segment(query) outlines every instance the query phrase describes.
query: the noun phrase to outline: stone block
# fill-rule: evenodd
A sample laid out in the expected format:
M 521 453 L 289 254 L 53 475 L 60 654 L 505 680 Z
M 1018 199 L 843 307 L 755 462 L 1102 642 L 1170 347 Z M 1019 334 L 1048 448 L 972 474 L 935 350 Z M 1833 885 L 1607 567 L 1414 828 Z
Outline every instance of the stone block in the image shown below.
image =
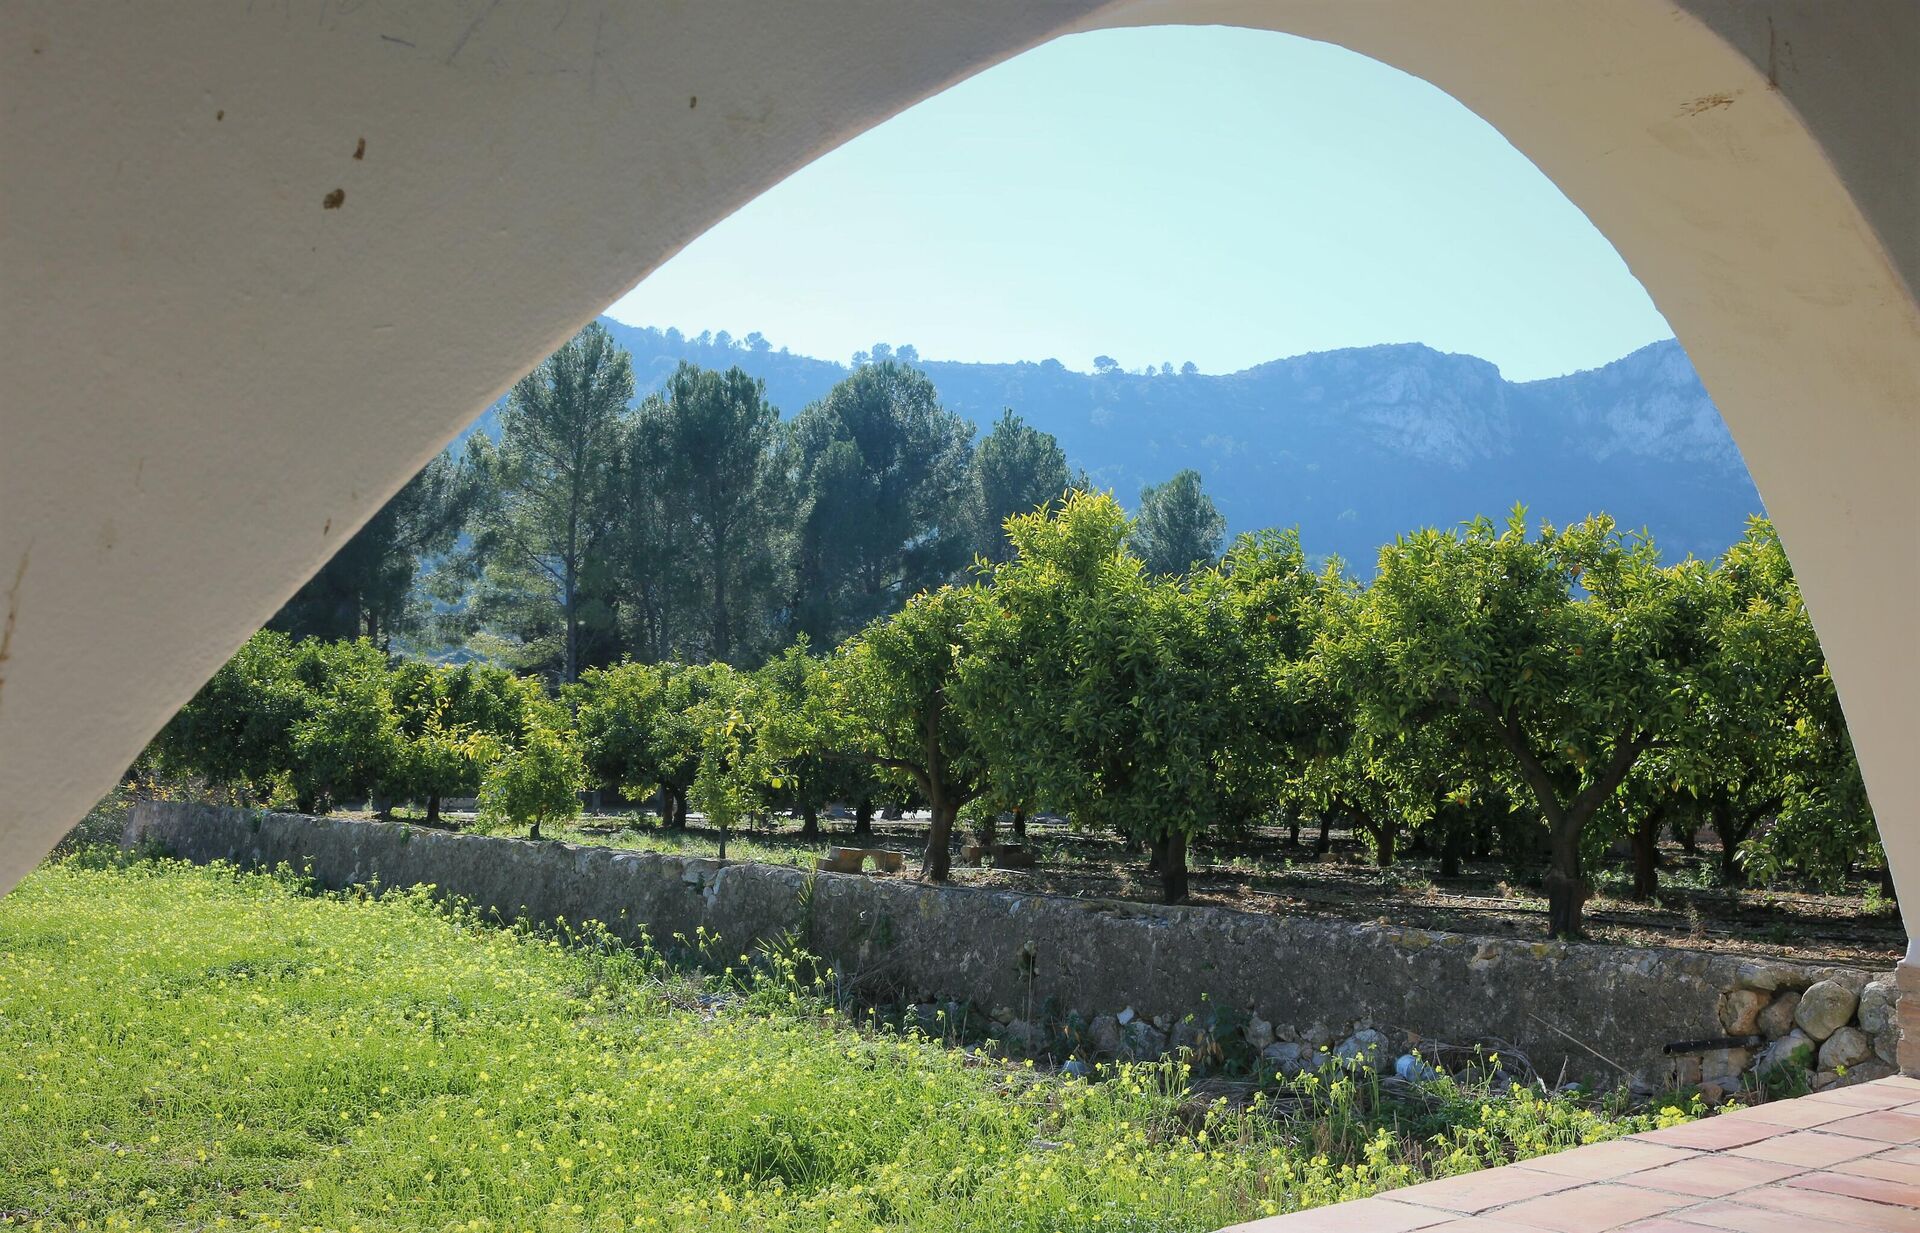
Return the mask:
M 1747 1048 L 1728 1048 L 1709 1051 L 1701 1055 L 1700 1064 L 1703 1082 L 1717 1083 L 1722 1086 L 1737 1086 L 1740 1076 L 1748 1069 L 1754 1055 Z
M 1757 1033 L 1760 1015 L 1773 999 L 1766 991 L 1739 987 L 1724 994 L 1720 997 L 1719 1014 L 1722 1026 L 1729 1035 L 1743 1036 Z
M 1335 1051 L 1335 1056 L 1343 1061 L 1362 1065 L 1379 1072 L 1385 1072 L 1393 1063 L 1386 1037 L 1374 1029 L 1363 1029 L 1354 1033 L 1341 1043 Z
M 1763 1076 L 1769 1072 L 1782 1067 L 1789 1067 L 1810 1069 L 1816 1057 L 1818 1045 L 1804 1032 L 1796 1028 L 1763 1049 L 1755 1060 L 1754 1069 Z
M 1856 994 L 1842 983 L 1831 980 L 1823 980 L 1811 985 L 1802 996 L 1794 1021 L 1797 1028 L 1816 1041 L 1823 1041 L 1852 1019 L 1858 1000 Z
M 1836 1071 L 1857 1066 L 1871 1059 L 1874 1055 L 1872 1039 L 1857 1027 L 1849 1025 L 1838 1028 L 1821 1046 L 1818 1055 L 1818 1069 Z
M 1892 980 L 1879 980 L 1867 984 L 1862 991 L 1856 1013 L 1856 1019 L 1862 1031 L 1871 1036 L 1877 1035 L 1894 1023 L 1898 998 L 1896 986 Z
M 1801 1000 L 1801 994 L 1793 989 L 1777 993 L 1757 1018 L 1757 1030 L 1769 1040 L 1776 1040 L 1786 1035 L 1793 1029 L 1795 1015 Z
M 1844 1075 L 1839 1076 L 1838 1086 L 1850 1086 L 1889 1077 L 1897 1073 L 1894 1066 L 1876 1058 L 1861 1063 L 1848 1069 Z

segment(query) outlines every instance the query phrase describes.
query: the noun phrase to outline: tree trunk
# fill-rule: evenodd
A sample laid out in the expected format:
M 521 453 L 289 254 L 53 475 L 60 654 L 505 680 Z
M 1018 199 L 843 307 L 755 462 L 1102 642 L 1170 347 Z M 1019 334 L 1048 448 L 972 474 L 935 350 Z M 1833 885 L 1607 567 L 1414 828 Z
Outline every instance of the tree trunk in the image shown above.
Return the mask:
M 810 802 L 802 806 L 803 825 L 800 834 L 802 838 L 816 838 L 819 834 L 818 807 Z
M 1658 889 L 1658 855 L 1657 842 L 1668 808 L 1663 804 L 1654 807 L 1635 825 L 1631 833 L 1633 880 L 1632 899 L 1647 903 L 1656 897 Z
M 1588 895 L 1581 862 L 1580 843 L 1581 825 L 1565 819 L 1552 830 L 1551 861 L 1545 884 L 1549 906 L 1549 934 L 1554 938 L 1572 940 L 1582 936 L 1584 903 Z
M 1746 874 L 1738 859 L 1739 847 L 1744 835 L 1740 833 L 1734 819 L 1734 812 L 1731 802 L 1717 798 L 1712 805 L 1713 826 L 1720 843 L 1718 866 L 1722 884 L 1731 887 L 1744 887 L 1747 881 Z
M 859 836 L 871 836 L 873 829 L 872 825 L 874 810 L 873 803 L 870 798 L 861 798 L 855 804 L 855 822 L 854 835 Z
M 1331 831 L 1332 821 L 1330 812 L 1323 812 L 1320 821 L 1319 833 L 1314 846 L 1314 851 L 1318 854 L 1323 855 L 1329 852 L 1331 847 Z
M 1189 896 L 1187 860 L 1187 837 L 1182 833 L 1158 837 L 1153 843 L 1154 863 L 1161 880 L 1163 903 L 1177 904 L 1185 901 Z
M 577 679 L 577 656 L 578 632 L 575 566 L 570 553 L 566 567 L 563 589 L 564 629 L 564 651 L 562 684 L 571 684 Z
M 1360 824 L 1366 827 L 1375 840 L 1375 861 L 1378 868 L 1385 869 L 1391 867 L 1395 860 L 1398 827 L 1392 820 L 1386 820 L 1376 823 L 1369 823 L 1363 820 Z
M 1444 879 L 1458 879 L 1462 872 L 1462 851 L 1467 842 L 1463 829 L 1459 824 L 1445 826 L 1441 838 L 1439 874 Z
M 540 822 L 537 818 L 531 821 L 529 838 L 533 840 L 539 840 L 542 838 L 540 828 Z
M 983 816 L 978 829 L 978 840 L 984 848 L 990 848 L 996 843 L 998 812 L 987 812 Z
M 1299 818 L 1295 816 L 1289 820 L 1289 831 L 1287 843 L 1290 848 L 1299 848 L 1300 826 Z
M 942 798 L 931 802 L 931 819 L 922 866 L 922 876 L 931 882 L 945 882 L 949 876 L 951 852 L 950 843 L 954 821 L 958 811 L 958 806 L 949 804 Z
M 664 821 L 668 828 L 674 830 L 684 830 L 687 825 L 687 804 L 684 793 L 676 788 L 668 787 L 663 790 L 666 808 Z
M 437 794 L 429 794 L 426 799 L 426 812 L 425 819 L 428 824 L 436 824 L 440 823 L 441 797 Z
M 902 818 L 904 810 L 902 805 L 898 802 L 891 802 L 883 807 L 881 815 L 887 821 L 898 821 Z
M 393 800 L 389 797 L 382 797 L 375 800 L 376 814 L 379 820 L 389 822 L 393 820 Z
M 1024 843 L 1027 836 L 1027 810 L 1023 808 L 1015 808 L 1012 815 L 1012 829 L 1017 839 Z
M 1672 833 L 1684 852 L 1690 856 L 1698 856 L 1697 834 L 1698 818 L 1695 812 L 1689 809 L 1678 812 L 1672 824 Z
M 717 858 L 724 861 L 727 856 L 727 844 L 729 829 L 724 819 L 719 822 L 719 840 Z
M 728 660 L 730 652 L 730 623 L 726 597 L 726 558 L 728 554 L 723 540 L 715 544 L 715 557 L 713 563 L 714 579 L 712 624 L 713 658 L 720 661 Z

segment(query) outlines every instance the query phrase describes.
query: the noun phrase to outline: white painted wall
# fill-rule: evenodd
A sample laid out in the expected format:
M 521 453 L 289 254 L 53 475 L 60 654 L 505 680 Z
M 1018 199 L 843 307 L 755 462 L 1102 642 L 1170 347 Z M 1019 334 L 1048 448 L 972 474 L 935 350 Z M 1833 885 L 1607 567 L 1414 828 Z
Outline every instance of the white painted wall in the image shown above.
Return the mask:
M 702 230 L 819 153 L 971 72 L 1070 29 L 1170 22 L 1260 26 L 1337 42 L 1426 78 L 1477 110 L 1542 167 L 1614 242 L 1676 329 L 1738 439 L 1794 559 L 1836 673 L 1912 924 L 1920 911 L 1920 763 L 1905 747 L 1920 724 L 1920 656 L 1908 631 L 1920 592 L 1913 471 L 1920 460 L 1920 225 L 1920 8 L 1900 0 L 1691 0 L 1684 8 L 1654 0 L 1051 0 L 658 3 L 213 3 L 165 7 L 48 0 L 0 8 L 0 623 L 0 807 L 0 887 L 10 886 L 105 789 L 162 722 L 409 474 L 554 345 Z

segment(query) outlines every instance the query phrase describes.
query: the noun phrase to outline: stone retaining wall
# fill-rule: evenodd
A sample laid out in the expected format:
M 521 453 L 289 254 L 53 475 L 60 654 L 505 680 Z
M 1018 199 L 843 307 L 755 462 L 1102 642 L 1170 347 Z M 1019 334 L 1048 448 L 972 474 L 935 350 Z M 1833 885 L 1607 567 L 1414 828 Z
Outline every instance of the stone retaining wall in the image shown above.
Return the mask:
M 145 801 L 129 814 L 125 844 L 154 845 L 186 860 L 300 867 L 324 886 L 429 884 L 508 918 L 598 920 L 628 939 L 644 931 L 662 946 L 704 928 L 732 951 L 787 933 L 876 995 L 927 1007 L 948 1001 L 984 1007 L 1004 1037 L 1037 1039 L 1062 1023 L 1082 1053 L 1140 1054 L 1186 1043 L 1207 1052 L 1231 1034 L 1233 1046 L 1260 1050 L 1285 1069 L 1309 1065 L 1325 1046 L 1382 1052 L 1383 1065 L 1415 1042 L 1501 1042 L 1524 1053 L 1541 1073 L 1617 1084 L 1624 1072 L 1645 1091 L 1676 1083 L 1735 1086 L 1741 1073 L 1765 1062 L 1805 1068 L 1816 1085 L 1891 1074 L 1898 1034 L 1889 974 L 1686 951 L 1491 938 L 1360 923 L 1079 899 L 525 840 L 462 835 L 405 825 Z M 1752 1042 L 1667 1055 L 1665 1045 L 1738 1036 Z

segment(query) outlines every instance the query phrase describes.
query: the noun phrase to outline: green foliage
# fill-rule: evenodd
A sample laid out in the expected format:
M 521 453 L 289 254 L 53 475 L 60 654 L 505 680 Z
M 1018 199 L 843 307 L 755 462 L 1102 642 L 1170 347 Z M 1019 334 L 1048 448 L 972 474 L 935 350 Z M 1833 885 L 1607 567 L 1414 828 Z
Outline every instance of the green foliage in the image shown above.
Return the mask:
M 1284 693 L 1287 670 L 1306 647 L 1315 583 L 1292 536 L 1251 537 L 1238 543 L 1223 568 L 1196 579 L 1191 590 L 1151 576 L 1126 547 L 1131 524 L 1112 496 L 1072 492 L 1055 515 L 1040 511 L 1008 521 L 1014 556 L 993 568 L 987 602 L 978 605 L 971 635 L 976 652 L 965 660 L 955 694 L 1001 801 L 1045 800 L 1086 826 L 1107 827 L 1158 846 L 1169 900 L 1184 897 L 1184 846 L 1209 828 L 1252 821 L 1275 808 L 1296 734 Z
M 579 812 L 579 795 L 586 783 L 586 770 L 570 732 L 543 723 L 530 726 L 518 746 L 509 751 L 488 770 L 482 782 L 479 800 L 481 820 L 490 824 L 528 825 L 531 838 L 540 838 L 542 825 L 570 820 Z
M 1834 686 L 1783 547 L 1769 522 L 1756 517 L 1714 570 L 1720 600 L 1713 632 L 1715 653 L 1706 676 L 1705 695 L 1709 716 L 1687 748 L 1682 774 L 1739 857 L 1722 868 L 1729 881 L 1743 881 L 1751 872 L 1770 879 L 1791 866 L 1815 881 L 1836 882 L 1859 857 L 1883 864 L 1874 822 Z
M 647 503 L 638 521 L 644 526 L 650 516 L 661 530 L 648 560 L 634 559 L 627 563 L 647 576 L 638 590 L 654 588 L 676 597 L 676 607 L 685 614 L 703 612 L 705 619 L 680 632 L 683 646 L 696 657 L 723 660 L 766 650 L 773 638 L 772 605 L 788 555 L 783 510 L 787 503 L 787 478 L 775 464 L 780 428 L 777 411 L 766 402 L 763 385 L 735 367 L 722 374 L 682 362 L 660 390 L 641 403 L 628 452 L 630 493 Z
M 583 762 L 594 784 L 638 797 L 661 791 L 667 827 L 678 830 L 695 804 L 723 829 L 790 808 L 813 836 L 827 804 L 916 799 L 931 809 L 924 873 L 943 879 L 958 811 L 978 799 L 983 819 L 1044 809 L 1150 847 L 1168 899 L 1182 898 L 1190 843 L 1238 839 L 1272 818 L 1335 820 L 1360 835 L 1384 868 L 1409 840 L 1439 852 L 1441 877 L 1494 846 L 1522 880 L 1544 854 L 1552 932 L 1578 934 L 1590 869 L 1619 838 L 1632 839 L 1635 894 L 1654 895 L 1660 832 L 1709 822 L 1725 841 L 1722 877 L 1833 883 L 1884 862 L 1833 685 L 1780 543 L 1762 519 L 1719 562 L 1663 564 L 1652 544 L 1599 518 L 1530 533 L 1523 516 L 1407 535 L 1381 552 L 1377 579 L 1364 586 L 1334 562 L 1314 573 L 1291 532 L 1240 536 L 1215 566 L 1157 573 L 1132 550 L 1141 537 L 1112 496 L 1073 489 L 1005 522 L 1006 559 L 980 562 L 978 583 L 922 590 L 823 657 L 803 637 L 750 673 L 724 663 L 622 662 L 587 669 L 554 706 L 537 683 L 495 667 L 394 663 L 369 640 L 331 643 L 262 632 L 223 667 L 155 741 L 151 762 L 160 773 L 197 778 L 235 801 L 390 805 L 491 791 L 489 816 L 535 825 L 580 786 L 554 740 Z M 766 423 L 755 385 L 687 369 L 654 415 Z M 884 364 L 846 399 L 910 399 L 919 377 Z M 1038 445 L 1009 416 L 995 429 L 1014 454 Z
M 968 503 L 971 423 L 941 408 L 934 386 L 923 373 L 895 360 L 864 364 L 794 419 L 788 441 L 788 466 L 798 481 L 799 512 L 792 622 L 794 631 L 825 647 L 898 608 L 911 595 L 954 578 L 966 564 L 972 548 Z
M 589 770 L 598 782 L 611 785 L 630 796 L 645 796 L 659 789 L 668 797 L 667 822 L 674 826 L 683 825 L 687 795 L 698 772 L 706 740 L 705 720 L 699 708 L 715 693 L 732 694 L 736 676 L 727 665 L 646 664 L 624 663 L 607 668 L 589 670 L 568 696 L 576 712 L 575 722 Z
M 152 755 L 162 773 L 200 777 L 244 803 L 263 799 L 272 779 L 293 767 L 293 727 L 312 712 L 315 698 L 294 672 L 293 641 L 283 633 L 262 630 L 249 639 L 168 723 L 153 741 Z
M 479 452 L 471 450 L 457 461 L 450 451 L 440 454 L 401 488 L 270 621 L 268 626 L 301 638 L 343 639 L 364 636 L 386 647 L 394 636 L 422 632 L 429 622 L 413 590 L 418 563 L 450 551 L 481 493 Z
M 365 641 L 339 644 L 303 643 L 315 657 L 325 655 L 325 686 L 316 691 L 314 708 L 292 730 L 295 780 L 302 798 L 338 804 L 388 797 L 403 781 L 404 740 L 392 696 L 385 657 Z
M 606 623 L 606 613 L 590 602 L 608 589 L 605 552 L 616 533 L 617 466 L 633 383 L 629 357 L 595 321 L 513 386 L 502 419 L 499 449 L 478 448 L 475 456 L 486 490 L 478 505 L 466 570 L 480 580 L 467 620 L 501 626 L 514 635 L 524 666 L 554 667 L 562 684 L 574 680 L 580 663 L 582 622 Z
M 1008 408 L 976 448 L 972 461 L 972 515 L 976 528 L 976 555 L 991 561 L 1006 560 L 1013 546 L 1003 527 L 1010 516 L 1029 513 L 1060 499 L 1069 484 L 1068 462 L 1056 438 L 1027 424 Z
M 766 793 L 782 784 L 778 768 L 759 732 L 769 713 L 755 696 L 752 679 L 724 665 L 711 666 L 710 687 L 688 716 L 699 735 L 699 751 L 689 799 L 720 832 L 719 857 L 725 859 L 728 834 L 734 827 L 765 808 Z
M 437 818 L 441 797 L 477 796 L 485 770 L 523 739 L 529 725 L 546 713 L 537 683 L 484 664 L 469 663 L 450 669 L 406 660 L 394 667 L 391 687 L 402 743 L 399 795 L 427 802 L 430 821 Z
M 1217 560 L 1220 544 L 1226 533 L 1226 520 L 1203 490 L 1199 472 L 1186 468 L 1161 485 L 1147 487 L 1141 491 L 1138 519 L 1130 534 L 1131 546 L 1150 574 L 1176 576 L 1210 567 Z
M 929 806 L 932 817 L 922 871 L 933 880 L 945 880 L 950 865 L 949 838 L 959 809 L 981 791 L 985 767 L 976 739 L 977 725 L 969 724 L 950 696 L 974 641 L 990 628 L 996 608 L 981 587 L 946 587 L 913 596 L 899 613 L 873 623 L 839 649 L 817 684 L 818 697 L 803 747 L 789 735 L 781 744 L 782 754 L 806 751 L 892 773 L 918 790 Z
M 1712 650 L 1708 623 L 1713 601 L 1710 572 L 1696 561 L 1663 568 L 1650 540 L 1625 538 L 1603 516 L 1529 537 L 1521 510 L 1502 529 L 1481 518 L 1458 532 L 1420 531 L 1382 550 L 1378 577 L 1362 602 L 1346 606 L 1322 642 L 1328 671 L 1354 701 L 1357 724 L 1379 742 L 1443 719 L 1450 723 L 1470 761 L 1498 766 L 1547 821 L 1553 862 L 1548 881 L 1552 933 L 1578 935 L 1586 890 L 1582 846 L 1598 837 L 1587 829 L 1649 749 L 1695 736 L 1706 715 L 1699 704 L 1700 673 Z

